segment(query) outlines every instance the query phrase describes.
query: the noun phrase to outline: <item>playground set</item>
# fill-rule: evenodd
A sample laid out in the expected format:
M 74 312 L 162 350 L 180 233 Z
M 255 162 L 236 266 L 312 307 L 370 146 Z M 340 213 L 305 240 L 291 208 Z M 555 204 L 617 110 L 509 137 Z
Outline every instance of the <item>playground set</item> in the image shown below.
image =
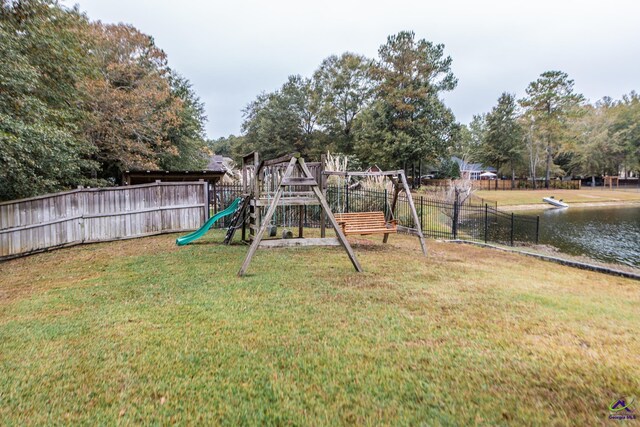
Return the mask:
M 237 230 L 242 229 L 242 241 L 251 245 L 238 274 L 243 277 L 258 249 L 310 246 L 342 246 L 357 272 L 363 270 L 346 236 L 351 235 L 383 235 L 383 242 L 387 243 L 389 234 L 400 232 L 411 234 L 419 238 L 422 251 L 426 256 L 426 246 L 421 229 L 404 226 L 394 217 L 399 195 L 405 191 L 414 223 L 420 223 L 405 175 L 403 170 L 385 171 L 324 171 L 324 161 L 306 163 L 298 152 L 273 159 L 261 161 L 259 154 L 254 152 L 244 157 L 242 166 L 243 194 L 234 200 L 232 204 L 206 221 L 200 229 L 175 241 L 179 245 L 186 245 L 201 237 L 219 220 L 228 216 L 233 216 L 223 243 L 230 244 Z M 352 177 L 374 177 L 391 180 L 394 189 L 390 205 L 386 211 L 333 213 L 326 198 L 327 179 L 332 176 L 339 176 L 347 181 Z M 304 237 L 304 209 L 308 206 L 320 206 L 320 238 Z M 298 210 L 297 238 L 291 229 L 292 221 L 287 224 L 285 216 L 282 238 L 276 238 L 277 230 L 274 219 L 278 206 L 290 210 Z M 336 237 L 326 237 L 327 224 L 333 228 Z

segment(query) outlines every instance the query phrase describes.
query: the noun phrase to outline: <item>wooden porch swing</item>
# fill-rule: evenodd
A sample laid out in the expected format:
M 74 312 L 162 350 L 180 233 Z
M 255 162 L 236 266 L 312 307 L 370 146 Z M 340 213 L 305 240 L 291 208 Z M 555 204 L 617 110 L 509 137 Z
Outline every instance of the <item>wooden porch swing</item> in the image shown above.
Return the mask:
M 387 235 L 391 233 L 397 233 L 397 228 L 398 222 L 396 219 L 386 220 L 384 212 L 380 211 L 372 212 L 342 213 L 334 213 L 334 216 L 341 227 L 345 235 L 367 235 L 382 234 Z
M 333 213 L 336 221 L 344 235 L 384 235 L 383 243 L 387 242 L 389 234 L 401 232 L 410 234 L 418 237 L 423 254 L 427 254 L 425 241 L 420 224 L 420 220 L 417 214 L 411 193 L 403 170 L 396 170 L 392 171 L 372 171 L 368 172 L 352 171 L 322 171 L 323 178 L 322 187 L 326 192 L 326 177 L 333 176 L 340 176 L 348 179 L 352 176 L 367 177 L 378 177 L 389 178 L 393 184 L 394 191 L 391 205 L 387 215 L 381 211 L 349 213 Z M 398 220 L 393 217 L 396 209 L 400 192 L 405 192 L 407 202 L 416 227 L 412 228 L 399 225 Z M 321 217 L 321 237 L 325 235 L 324 218 Z

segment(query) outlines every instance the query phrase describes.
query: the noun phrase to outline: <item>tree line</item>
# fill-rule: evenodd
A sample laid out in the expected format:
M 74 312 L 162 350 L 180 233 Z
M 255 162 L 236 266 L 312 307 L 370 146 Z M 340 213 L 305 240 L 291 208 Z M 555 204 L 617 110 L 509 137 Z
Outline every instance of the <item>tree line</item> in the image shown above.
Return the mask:
M 292 75 L 277 91 L 259 94 L 245 109 L 241 136 L 231 136 L 214 141 L 213 148 L 219 154 L 230 155 L 238 159 L 244 154 L 256 150 L 269 157 L 297 150 L 308 157 L 315 158 L 328 151 L 337 152 L 351 156 L 364 164 L 377 164 L 385 168 L 399 167 L 405 162 L 420 159 L 435 160 L 445 155 L 449 146 L 459 137 L 460 127 L 451 111 L 440 98 L 442 94 L 455 88 L 458 82 L 451 70 L 452 59 L 444 53 L 444 45 L 417 38 L 413 32 L 401 32 L 388 38 L 380 48 L 376 59 L 349 52 L 324 59 L 311 77 Z
M 377 59 L 349 52 L 325 58 L 311 77 L 291 76 L 277 91 L 259 94 L 245 109 L 241 135 L 221 138 L 212 143 L 216 153 L 232 156 L 239 160 L 242 155 L 257 150 L 269 157 L 296 150 L 313 159 L 328 151 L 350 155 L 352 164 L 366 166 L 376 164 L 387 169 L 422 162 L 446 176 L 454 177 L 458 173 L 451 155 L 496 167 L 502 175 L 545 181 L 547 186 L 551 178 L 616 174 L 622 171 L 638 171 L 640 158 L 640 103 L 635 91 L 617 101 L 605 98 L 592 105 L 574 90 L 574 83 L 565 72 L 548 70 L 529 84 L 522 99 L 504 92 L 491 112 L 475 116 L 469 125 L 460 125 L 440 96 L 456 87 L 457 81 L 451 70 L 451 58 L 445 55 L 443 45 L 416 38 L 414 32 L 401 32 L 390 37 L 379 49 Z
M 186 79 L 168 66 L 166 54 L 155 45 L 153 38 L 128 25 L 112 25 L 91 21 L 77 8 L 66 8 L 51 0 L 0 0 L 0 150 L 0 200 L 20 198 L 74 187 L 78 185 L 112 185 L 120 180 L 123 171 L 134 168 L 151 169 L 185 169 L 202 168 L 206 163 L 208 150 L 204 134 L 204 107 Z
M 586 102 L 584 96 L 574 91 L 574 83 L 565 72 L 548 70 L 526 88 L 526 96 L 519 100 L 513 94 L 503 93 L 499 98 L 495 107 L 488 113 L 475 116 L 469 126 L 463 128 L 462 137 L 454 151 L 459 155 L 497 167 L 500 173 L 512 177 L 526 177 L 536 183 L 541 177 L 548 189 L 550 179 L 566 177 L 590 177 L 595 185 L 595 177 L 607 174 L 614 176 L 632 171 L 637 174 L 640 169 L 640 96 L 633 91 L 617 100 L 606 97 L 593 104 Z
M 67 9 L 54 0 L 0 0 L 0 197 L 1 201 L 83 186 L 116 185 L 126 169 L 201 169 L 213 151 L 236 158 L 255 150 L 270 158 L 295 150 L 315 160 L 328 151 L 350 155 L 352 165 L 398 168 L 420 161 L 448 175 L 456 174 L 450 158 L 454 155 L 496 167 L 503 176 L 552 179 L 563 176 L 588 176 L 640 169 L 640 98 L 634 91 L 619 100 L 605 98 L 592 105 L 574 90 L 574 82 L 562 71 L 547 71 L 528 86 L 522 100 L 509 93 L 502 94 L 492 112 L 476 115 L 468 126 L 460 124 L 441 98 L 444 93 L 454 90 L 458 83 L 442 44 L 435 44 L 407 31 L 389 36 L 374 59 L 350 52 L 325 58 L 311 76 L 291 75 L 278 90 L 259 94 L 243 111 L 242 134 L 206 142 L 204 134 L 205 108 L 187 80 L 169 67 L 166 55 L 151 38 L 130 25 L 93 22 L 76 7 Z

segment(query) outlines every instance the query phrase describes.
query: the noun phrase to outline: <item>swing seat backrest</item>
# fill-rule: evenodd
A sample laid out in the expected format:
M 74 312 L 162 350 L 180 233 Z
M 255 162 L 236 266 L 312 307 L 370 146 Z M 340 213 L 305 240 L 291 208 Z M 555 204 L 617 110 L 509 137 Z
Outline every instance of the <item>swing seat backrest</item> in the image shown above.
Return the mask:
M 363 235 L 396 233 L 398 221 L 394 220 L 386 221 L 384 212 L 381 211 L 377 212 L 340 213 L 333 214 L 337 222 L 341 227 L 344 235 Z

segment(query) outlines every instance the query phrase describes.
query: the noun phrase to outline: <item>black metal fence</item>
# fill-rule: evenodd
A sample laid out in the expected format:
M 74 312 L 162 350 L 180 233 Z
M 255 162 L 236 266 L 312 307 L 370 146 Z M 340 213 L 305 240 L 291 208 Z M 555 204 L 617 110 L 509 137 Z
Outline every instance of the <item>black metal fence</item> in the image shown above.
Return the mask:
M 241 196 L 243 192 L 243 186 L 240 184 L 217 184 L 210 187 L 209 192 L 210 215 L 212 216 L 216 213 L 223 210 L 232 204 L 232 203 L 236 198 Z M 232 216 L 226 216 L 215 224 L 215 228 L 227 228 L 230 224 Z
M 457 195 L 454 200 L 443 200 L 419 196 L 413 198 L 422 231 L 426 236 L 445 239 L 460 239 L 508 244 L 513 246 L 516 242 L 525 243 L 539 243 L 539 216 L 519 215 L 498 211 L 496 204 L 482 203 L 470 198 L 462 202 Z M 402 225 L 414 228 L 417 227 L 410 212 L 410 206 L 406 198 L 401 197 L 396 208 L 396 217 Z
M 456 193 L 454 200 L 442 200 L 421 196 L 414 196 L 414 203 L 421 228 L 425 236 L 444 239 L 462 239 L 507 244 L 512 246 L 517 243 L 539 243 L 540 217 L 501 212 L 494 203 L 490 204 L 474 198 L 469 198 L 463 201 Z M 351 189 L 344 186 L 329 186 L 326 191 L 327 201 L 334 213 L 380 211 L 388 213 L 391 207 L 392 193 L 385 190 Z M 320 206 L 282 206 L 277 208 L 271 224 L 285 229 L 299 226 L 301 217 L 304 227 L 320 228 Z M 230 205 L 235 198 L 240 196 L 242 189 L 239 185 L 221 185 L 216 188 L 217 194 L 210 195 L 216 202 L 217 209 L 221 210 Z M 408 200 L 403 193 L 398 199 L 395 211 L 395 218 L 405 227 L 416 228 Z M 228 227 L 228 217 L 215 226 L 223 228 Z

